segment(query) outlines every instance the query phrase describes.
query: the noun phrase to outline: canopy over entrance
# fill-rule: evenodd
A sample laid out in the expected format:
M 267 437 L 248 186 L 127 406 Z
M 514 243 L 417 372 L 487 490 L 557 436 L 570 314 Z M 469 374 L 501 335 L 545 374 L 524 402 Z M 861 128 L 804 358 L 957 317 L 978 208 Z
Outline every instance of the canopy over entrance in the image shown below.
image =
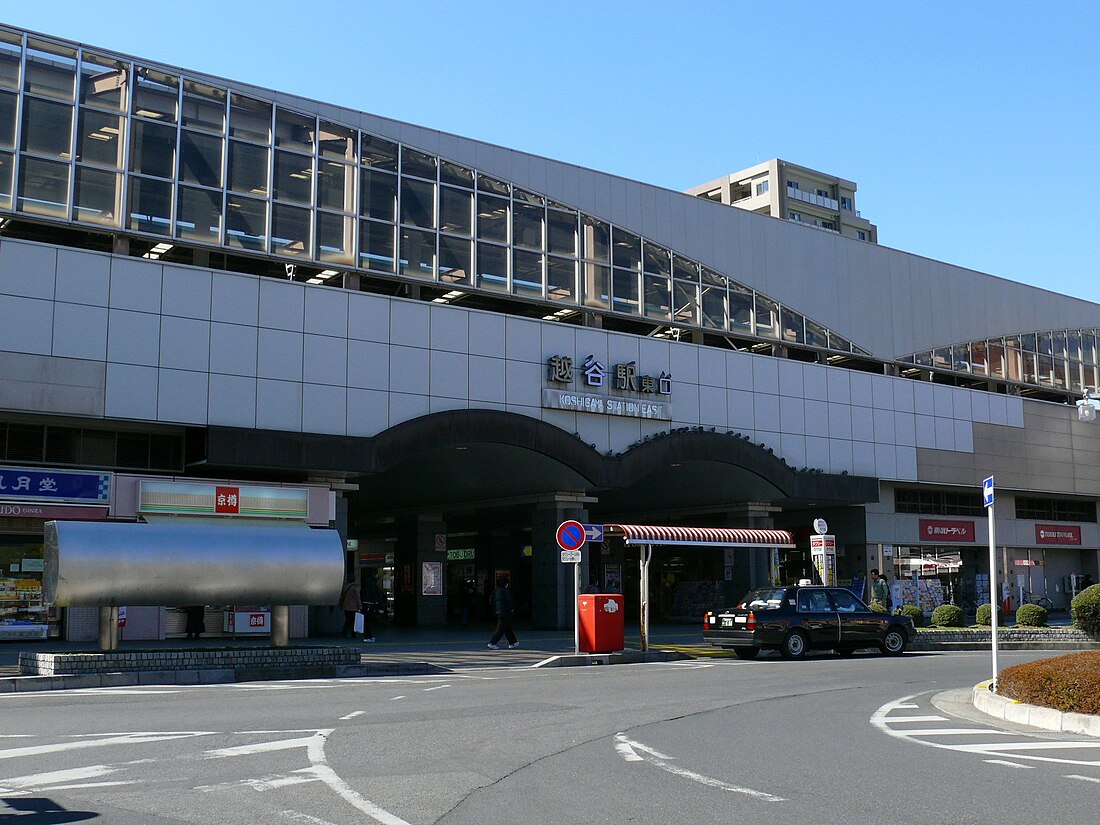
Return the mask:
M 645 525 L 623 524 L 604 524 L 605 536 L 622 537 L 626 546 L 638 546 L 640 550 L 640 622 L 641 648 L 643 652 L 648 651 L 649 601 L 649 565 L 652 558 L 652 545 L 669 545 L 730 548 L 741 549 L 795 547 L 792 535 L 787 531 L 773 529 L 713 528 Z
M 622 524 L 605 524 L 605 534 L 623 537 L 627 545 L 683 545 L 742 548 L 781 547 L 794 548 L 792 535 L 787 531 L 771 529 L 709 528 Z

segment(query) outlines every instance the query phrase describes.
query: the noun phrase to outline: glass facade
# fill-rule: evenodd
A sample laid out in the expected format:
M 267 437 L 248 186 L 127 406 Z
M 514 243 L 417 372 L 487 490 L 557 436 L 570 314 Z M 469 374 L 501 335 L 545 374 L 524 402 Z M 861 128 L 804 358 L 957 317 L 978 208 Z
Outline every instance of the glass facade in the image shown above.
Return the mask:
M 1033 332 L 1024 334 L 978 340 L 911 354 L 899 360 L 922 367 L 978 377 L 986 377 L 1053 391 L 1082 394 L 1085 388 L 1100 386 L 1100 328 L 1086 328 Z
M 605 311 L 652 322 L 675 324 L 830 351 L 866 353 L 794 310 L 637 234 L 444 158 L 234 90 L 119 57 L 0 28 L 0 211 L 242 252 L 441 284 L 449 289 L 476 290 Z

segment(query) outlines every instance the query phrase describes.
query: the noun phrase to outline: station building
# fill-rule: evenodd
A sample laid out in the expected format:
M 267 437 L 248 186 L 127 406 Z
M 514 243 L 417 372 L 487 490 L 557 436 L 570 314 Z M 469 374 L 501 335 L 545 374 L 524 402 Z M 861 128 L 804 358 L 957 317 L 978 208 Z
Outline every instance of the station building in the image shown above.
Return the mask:
M 426 625 L 484 617 L 487 591 L 501 572 L 511 575 L 521 618 L 538 627 L 571 627 L 572 571 L 561 564 L 553 533 L 560 522 L 785 528 L 798 546 L 769 558 L 766 553 L 678 547 L 658 551 L 652 570 L 655 618 L 688 620 L 774 573 L 787 580 L 808 575 L 810 524 L 823 517 L 837 538 L 839 578 L 858 583 L 875 566 L 903 580 L 922 575 L 927 598 L 987 601 L 990 584 L 980 480 L 996 477 L 997 560 L 993 583 L 1015 599 L 1043 593 L 1064 608 L 1071 590 L 1099 572 L 1100 426 L 1078 421 L 1073 403 L 1097 383 L 1100 305 L 768 215 L 467 138 L 35 33 L 0 27 L 0 632 L 91 638 L 94 617 L 37 603 L 45 520 L 270 519 L 337 528 L 347 543 L 349 571 L 375 570 L 397 622 Z M 630 593 L 638 581 L 637 554 L 610 541 L 586 548 L 582 568 L 605 589 Z M 130 612 L 130 637 L 171 635 L 182 628 L 172 610 L 149 607 Z M 334 605 L 298 609 L 295 635 L 335 630 Z

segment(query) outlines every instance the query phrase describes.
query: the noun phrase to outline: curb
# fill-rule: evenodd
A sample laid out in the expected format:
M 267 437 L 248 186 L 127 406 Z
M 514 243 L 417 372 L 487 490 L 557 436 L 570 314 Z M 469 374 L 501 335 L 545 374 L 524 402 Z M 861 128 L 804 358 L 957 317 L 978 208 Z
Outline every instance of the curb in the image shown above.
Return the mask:
M 203 670 L 160 670 L 48 676 L 16 676 L 0 678 L 0 693 L 20 693 L 112 687 L 227 684 L 257 681 L 329 678 L 358 678 L 423 675 L 451 672 L 448 668 L 425 662 L 369 663 L 336 667 L 207 669 Z
M 645 654 L 639 651 L 631 652 L 621 652 L 601 654 L 584 654 L 578 655 L 568 654 L 553 656 L 535 664 L 531 667 L 539 668 L 548 667 L 568 667 L 642 663 L 676 661 L 694 658 L 674 650 L 651 650 Z
M 1064 713 L 1054 709 L 1027 704 L 995 694 L 991 689 L 992 680 L 987 680 L 976 685 L 972 693 L 974 707 L 981 712 L 993 717 L 1050 731 L 1078 734 L 1100 738 L 1100 716 L 1076 713 Z

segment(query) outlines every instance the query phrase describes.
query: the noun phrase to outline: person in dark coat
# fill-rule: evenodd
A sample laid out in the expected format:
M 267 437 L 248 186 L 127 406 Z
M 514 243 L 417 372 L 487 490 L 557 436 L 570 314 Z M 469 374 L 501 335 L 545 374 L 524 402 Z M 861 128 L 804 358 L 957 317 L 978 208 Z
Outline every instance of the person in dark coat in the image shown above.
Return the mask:
M 378 614 L 381 599 L 375 572 L 371 569 L 363 579 L 362 598 L 362 611 L 364 618 L 364 641 L 372 643 L 376 641 L 372 626 L 372 618 Z
M 205 606 L 189 606 L 184 608 L 186 616 L 185 631 L 187 639 L 199 639 L 206 630 L 204 620 Z
M 514 598 L 510 588 L 510 579 L 506 576 L 502 576 L 497 579 L 496 587 L 491 595 L 491 604 L 492 610 L 497 619 L 497 627 L 487 646 L 491 649 L 498 649 L 498 643 L 502 636 L 507 638 L 509 648 L 515 648 L 519 645 L 512 628 L 512 618 L 514 610 Z

